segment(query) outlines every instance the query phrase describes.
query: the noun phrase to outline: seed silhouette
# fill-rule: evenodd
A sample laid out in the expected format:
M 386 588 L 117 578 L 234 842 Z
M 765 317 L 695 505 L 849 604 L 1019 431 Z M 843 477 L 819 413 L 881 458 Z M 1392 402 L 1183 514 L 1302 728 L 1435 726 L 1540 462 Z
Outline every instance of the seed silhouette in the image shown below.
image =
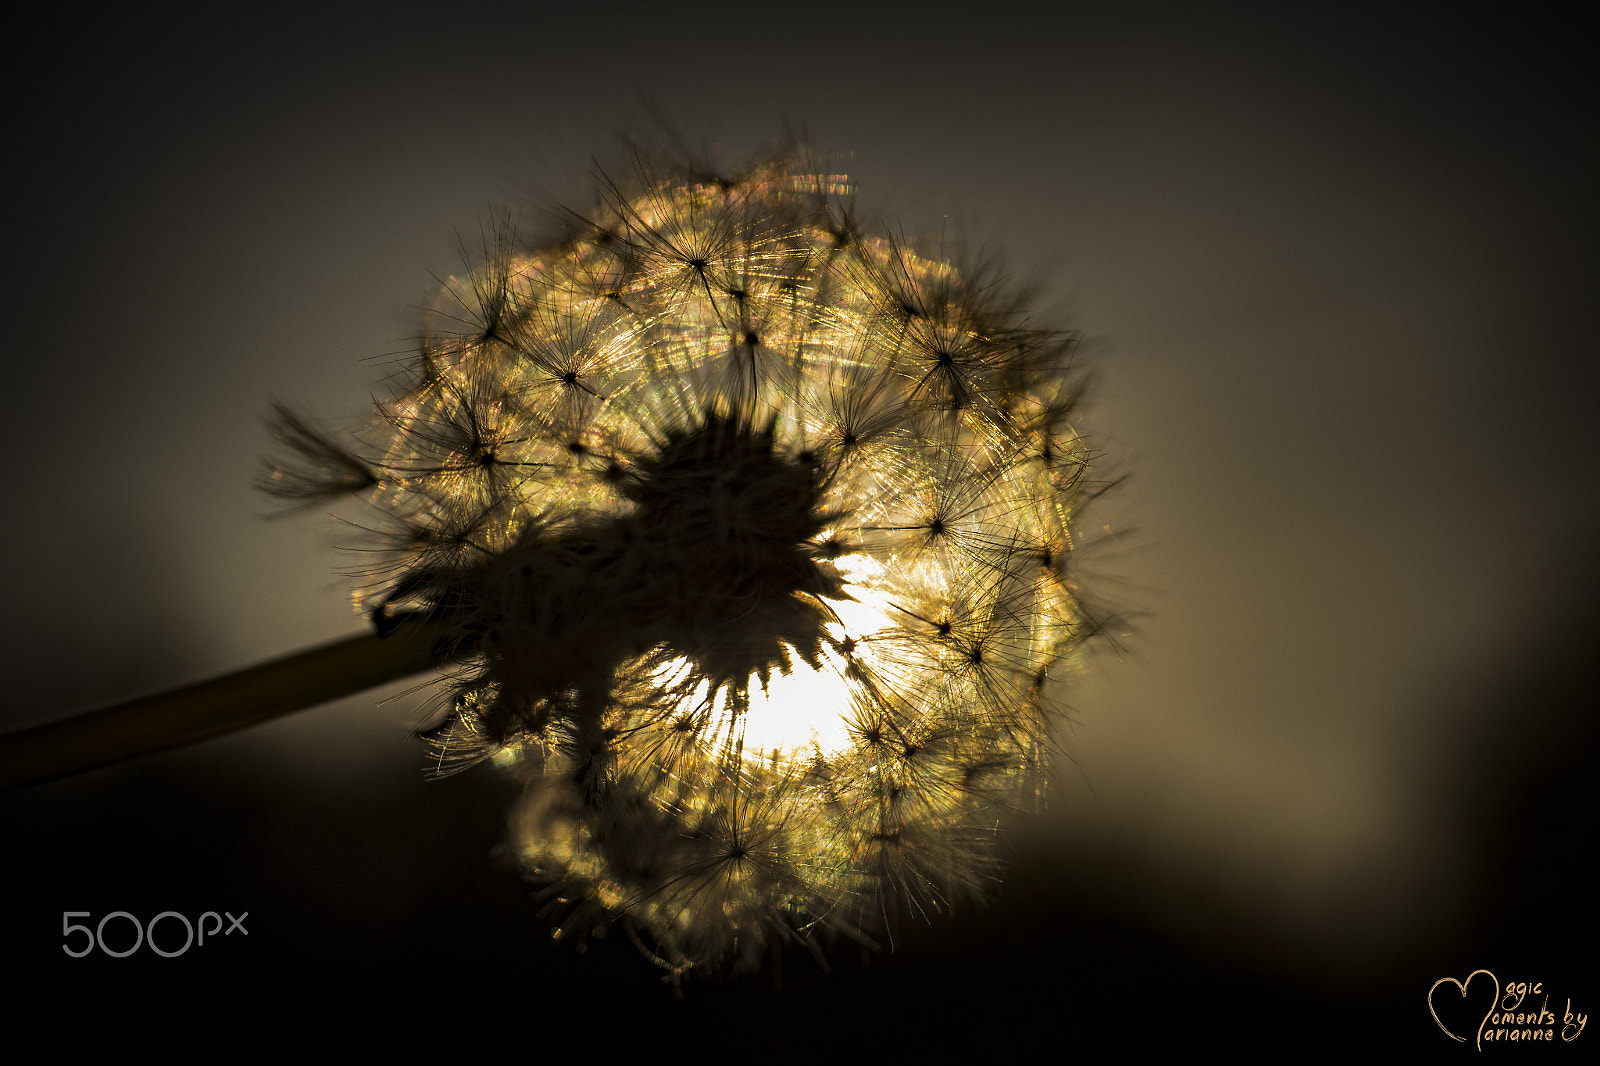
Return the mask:
M 871 933 L 902 906 L 923 909 L 986 886 L 997 809 L 1035 791 L 1050 730 L 1043 677 L 1095 630 L 1068 567 L 1091 454 L 1073 428 L 1072 334 L 1033 328 L 993 289 L 890 238 L 871 238 L 848 210 L 846 185 L 789 153 L 714 180 L 642 158 L 631 183 L 612 182 L 562 243 L 490 253 L 488 266 L 447 287 L 410 380 L 375 420 L 372 497 L 388 516 L 474 532 L 466 553 L 392 541 L 370 604 L 377 615 L 449 622 L 473 666 L 429 740 L 441 772 L 490 757 L 528 782 L 512 833 L 526 869 L 568 908 L 565 930 L 623 920 L 675 974 L 697 964 L 751 965 L 772 938 Z M 454 462 L 466 425 L 492 437 L 494 464 Z

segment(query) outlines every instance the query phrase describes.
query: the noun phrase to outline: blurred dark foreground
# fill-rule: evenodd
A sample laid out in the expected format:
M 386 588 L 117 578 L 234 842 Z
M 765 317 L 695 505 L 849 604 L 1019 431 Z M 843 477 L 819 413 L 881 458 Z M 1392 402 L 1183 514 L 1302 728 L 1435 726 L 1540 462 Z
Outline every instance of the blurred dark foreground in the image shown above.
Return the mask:
M 620 931 L 584 949 L 553 942 L 520 880 L 491 859 L 512 794 L 488 769 L 430 783 L 409 770 L 335 794 L 221 747 L 175 754 L 3 797 L 9 970 L 20 983 L 2 1010 L 12 1032 L 59 1036 L 64 1047 L 213 1049 L 339 1047 L 372 1052 L 441 1046 L 623 1061 L 708 1052 L 777 1061 L 878 1051 L 943 1060 L 1162 1054 L 1209 1061 L 1255 1047 L 1318 1062 L 1392 1050 L 1412 1060 L 1459 1060 L 1479 1053 L 1442 1035 L 1427 1012 L 1426 992 L 1436 980 L 1491 968 L 1502 981 L 1541 981 L 1558 1011 L 1566 997 L 1587 1014 L 1596 1006 L 1593 849 L 1596 730 L 1588 666 L 1598 627 L 1577 615 L 1562 620 L 1484 695 L 1484 735 L 1460 739 L 1459 773 L 1441 784 L 1440 808 L 1470 831 L 1440 908 L 1456 917 L 1426 937 L 1348 949 L 1337 959 L 1292 941 L 1236 900 L 1203 893 L 1160 857 L 1081 843 L 1071 831 L 1020 835 L 1008 879 L 988 908 L 905 922 L 892 954 L 839 944 L 824 971 L 804 949 L 789 948 L 756 978 L 687 980 L 681 999 Z M 194 919 L 211 910 L 242 918 L 244 930 L 218 935 L 169 959 L 143 946 L 124 958 L 67 956 L 87 942 L 64 923 L 95 923 L 116 910 L 147 920 L 169 910 Z M 1599 1037 L 1589 1032 L 1575 1043 L 1489 1049 L 1566 1062 Z M 132 945 L 132 923 L 113 917 L 104 932 L 114 951 Z M 163 919 L 161 946 L 175 951 L 184 939 L 181 921 Z

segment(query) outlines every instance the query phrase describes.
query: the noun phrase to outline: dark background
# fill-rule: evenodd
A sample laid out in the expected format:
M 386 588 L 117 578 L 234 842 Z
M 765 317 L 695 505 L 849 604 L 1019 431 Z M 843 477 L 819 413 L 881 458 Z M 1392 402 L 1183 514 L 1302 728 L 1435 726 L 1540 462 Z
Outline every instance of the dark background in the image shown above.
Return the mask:
M 358 416 L 431 294 L 498 211 L 587 204 L 591 158 L 615 163 L 619 133 L 673 134 L 731 158 L 802 126 L 819 148 L 849 151 L 864 213 L 1003 261 L 1049 321 L 1081 328 L 1101 385 L 1087 425 L 1127 483 L 1093 518 L 1113 533 L 1086 563 L 1098 589 L 1133 620 L 1069 687 L 1049 810 L 1008 837 L 1012 873 L 987 907 L 905 926 L 894 954 L 784 955 L 781 979 L 690 983 L 680 1004 L 625 938 L 555 946 L 515 877 L 492 860 L 510 795 L 489 772 L 429 783 L 407 734 L 420 700 L 356 699 L 193 749 L 1 797 L 8 970 L 26 986 L 0 1006 L 11 1025 L 112 1046 L 411 1048 L 434 1044 L 610 1058 L 711 1053 L 780 1059 L 878 1049 L 945 1058 L 1145 1050 L 1210 1058 L 1261 1044 L 1301 1057 L 1467 1055 L 1428 1018 L 1426 991 L 1483 967 L 1589 1012 L 1600 1003 L 1593 935 L 1595 551 L 1595 126 L 1577 28 L 1488 8 L 1186 11 L 1157 6 L 881 13 L 872 8 L 470 5 L 63 18 L 13 41 L 5 455 L 7 726 L 31 723 L 356 631 L 337 526 L 316 518 L 270 523 L 252 490 L 271 398 L 293 400 L 334 421 Z M 178 957 L 66 958 L 60 916 L 248 910 L 247 930 Z M 1571 1058 L 1576 1046 L 1493 1049 L 1495 1054 Z

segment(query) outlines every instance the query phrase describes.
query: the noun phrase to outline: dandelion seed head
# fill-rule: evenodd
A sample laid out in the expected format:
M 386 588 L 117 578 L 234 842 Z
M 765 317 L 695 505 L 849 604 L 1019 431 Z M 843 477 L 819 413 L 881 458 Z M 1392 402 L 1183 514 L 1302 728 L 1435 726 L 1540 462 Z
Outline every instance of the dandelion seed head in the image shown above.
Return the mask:
M 1043 679 L 1096 629 L 1076 585 L 1074 528 L 1092 456 L 1073 424 L 1082 389 L 1070 375 L 1075 334 L 1031 327 L 997 289 L 864 225 L 850 213 L 848 180 L 801 152 L 785 152 L 718 179 L 642 155 L 630 181 L 602 179 L 599 199 L 561 242 L 529 248 L 505 225 L 487 241 L 481 263 L 446 283 L 425 324 L 419 353 L 353 445 L 343 446 L 285 414 L 277 432 L 300 467 L 273 480 L 278 496 L 310 502 L 357 496 L 378 512 L 379 551 L 361 602 L 380 629 L 420 618 L 450 627 L 461 661 L 442 720 L 426 734 L 441 773 L 490 759 L 528 784 L 510 825 L 518 855 L 567 932 L 620 921 L 670 970 L 754 963 L 772 942 L 840 933 L 865 939 L 901 911 L 927 912 L 984 889 L 997 870 L 992 844 L 998 812 L 1037 795 L 1051 720 Z

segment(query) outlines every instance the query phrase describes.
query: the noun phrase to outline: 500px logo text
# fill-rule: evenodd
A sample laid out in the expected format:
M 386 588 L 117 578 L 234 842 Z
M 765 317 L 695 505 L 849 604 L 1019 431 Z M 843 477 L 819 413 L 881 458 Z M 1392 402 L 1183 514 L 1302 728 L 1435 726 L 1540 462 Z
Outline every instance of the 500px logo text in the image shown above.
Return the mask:
M 213 911 L 203 912 L 196 923 L 178 912 L 164 910 L 142 925 L 137 917 L 126 911 L 113 911 L 103 916 L 93 928 L 84 924 L 74 924 L 72 918 L 91 918 L 91 912 L 63 912 L 63 952 L 77 959 L 88 955 L 97 948 L 104 954 L 116 958 L 130 956 L 146 943 L 150 950 L 163 957 L 171 958 L 183 955 L 193 946 L 204 946 L 208 935 L 214 940 L 220 931 L 224 937 L 236 932 L 248 935 L 243 923 L 249 912 L 242 912 L 237 918 L 225 911 L 229 924 L 224 932 L 222 916 Z M 113 919 L 123 919 L 133 930 L 133 945 L 120 948 L 107 945 L 105 933 Z M 182 945 L 174 949 L 169 946 L 176 934 L 164 931 L 174 927 L 174 923 L 180 924 L 184 930 Z M 156 942 L 156 929 L 166 919 L 162 938 L 170 942 L 167 948 Z M 81 948 L 75 949 L 71 941 L 76 933 L 82 933 Z M 117 944 L 124 943 L 124 935 L 114 936 Z M 119 926 L 113 925 L 113 930 L 120 934 Z M 213 923 L 208 930 L 208 919 Z

